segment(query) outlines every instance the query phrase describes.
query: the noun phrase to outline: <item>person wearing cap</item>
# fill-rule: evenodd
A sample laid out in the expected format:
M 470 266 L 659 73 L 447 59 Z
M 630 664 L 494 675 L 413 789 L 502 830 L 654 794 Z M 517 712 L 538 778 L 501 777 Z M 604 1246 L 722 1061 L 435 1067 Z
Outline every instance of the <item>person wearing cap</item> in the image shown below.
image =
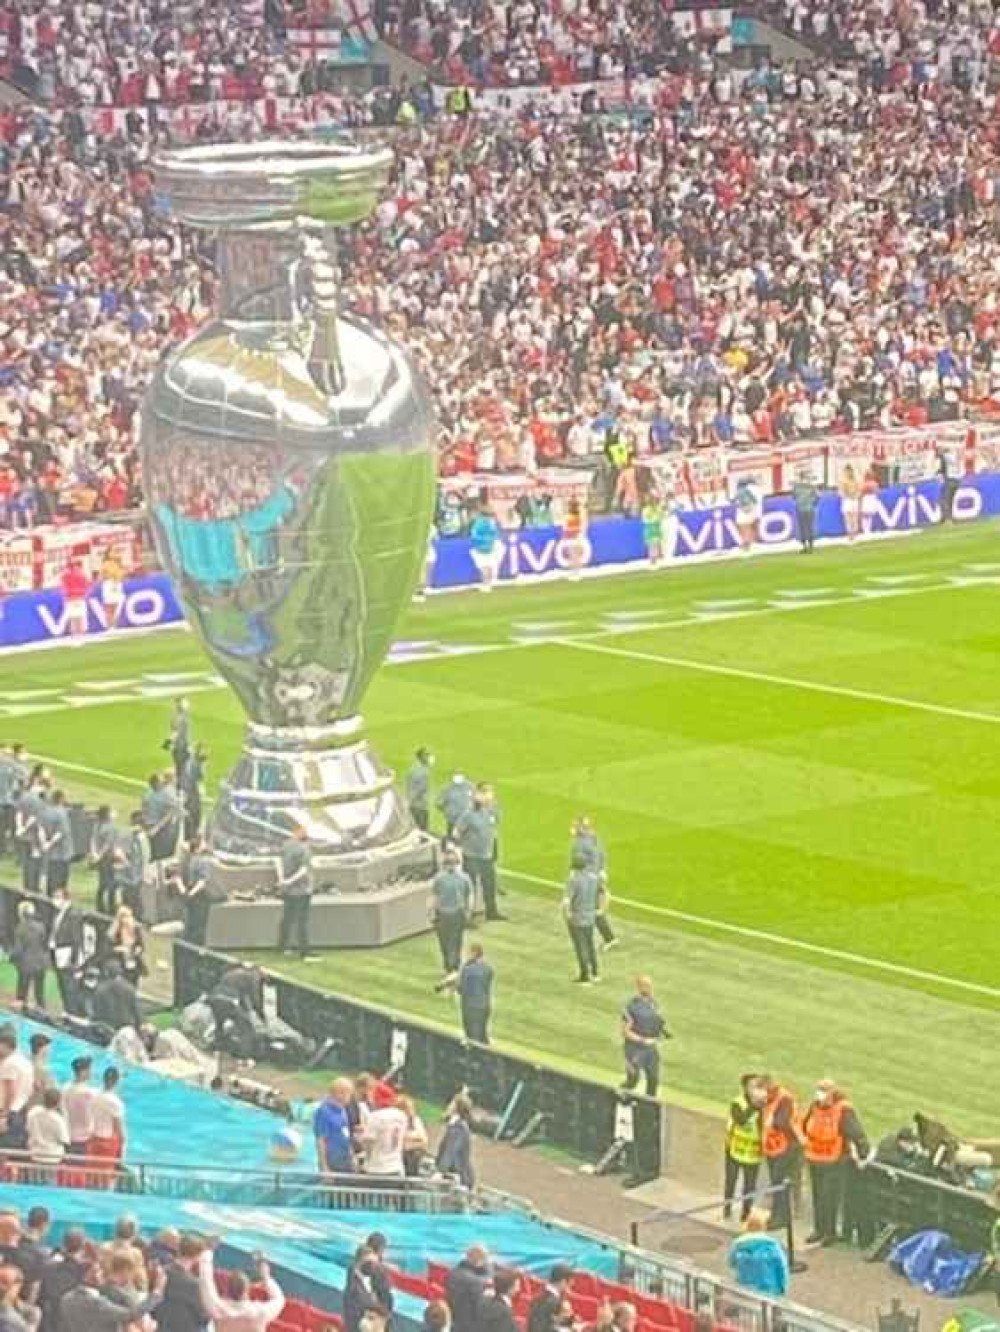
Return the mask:
M 452 838 L 458 821 L 473 805 L 474 789 L 472 782 L 460 772 L 455 772 L 451 779 L 441 791 L 435 804 L 443 815 L 446 823 L 446 839 Z
M 461 856 L 456 849 L 449 847 L 443 853 L 441 867 L 431 883 L 431 922 L 436 931 L 445 979 L 454 977 L 460 968 L 463 935 L 471 913 L 474 892 L 471 880 L 461 867 Z
M 572 1267 L 565 1263 L 561 1262 L 555 1264 L 551 1270 L 550 1277 L 545 1287 L 531 1302 L 525 1327 L 525 1332 L 555 1332 L 565 1325 L 565 1317 L 569 1302 L 569 1289 L 574 1273 Z
M 472 806 L 461 815 L 454 827 L 454 835 L 461 848 L 465 869 L 471 881 L 477 898 L 480 892 L 486 921 L 498 921 L 506 919 L 498 910 L 496 866 L 500 820 L 501 816 L 492 788 L 486 783 L 479 783 L 474 789 Z M 473 902 L 473 911 L 479 903 Z
M 406 776 L 406 798 L 411 815 L 417 828 L 425 832 L 429 830 L 430 817 L 431 773 L 434 761 L 433 755 L 426 747 L 420 747 L 415 754 L 415 760 Z
M 805 1156 L 809 1166 L 813 1202 L 814 1228 L 806 1240 L 807 1244 L 829 1246 L 836 1242 L 845 1182 L 846 1164 L 850 1156 L 859 1162 L 866 1162 L 869 1154 L 869 1145 L 859 1118 L 844 1094 L 832 1080 L 824 1079 L 817 1083 L 812 1101 L 804 1116 L 802 1126 Z

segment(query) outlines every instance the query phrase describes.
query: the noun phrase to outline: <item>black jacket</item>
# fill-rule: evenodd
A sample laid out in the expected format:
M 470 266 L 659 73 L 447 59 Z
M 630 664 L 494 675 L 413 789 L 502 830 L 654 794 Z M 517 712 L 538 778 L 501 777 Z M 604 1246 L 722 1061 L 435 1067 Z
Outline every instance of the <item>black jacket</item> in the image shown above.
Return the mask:
M 198 1277 L 176 1262 L 168 1271 L 162 1302 L 153 1315 L 159 1332 L 201 1332 L 208 1327 L 210 1320 L 202 1302 Z
M 58 1252 L 47 1261 L 41 1271 L 41 1287 L 38 1301 L 42 1310 L 42 1326 L 43 1332 L 56 1332 L 58 1308 L 63 1297 L 69 1290 L 82 1283 L 86 1264 Z
M 482 1307 L 480 1326 L 483 1332 L 519 1332 L 518 1324 L 515 1318 L 511 1307 L 506 1299 L 494 1295 L 485 1300 Z
M 383 1307 L 370 1278 L 367 1282 L 356 1268 L 351 1274 L 345 1287 L 342 1305 L 342 1317 L 344 1332 L 358 1332 L 362 1318 L 366 1313 Z
M 122 975 L 102 981 L 98 986 L 93 995 L 93 1019 L 116 1032 L 125 1026 L 131 1026 L 138 1030 L 143 1023 L 136 990 Z
M 489 1280 L 488 1269 L 475 1267 L 463 1258 L 448 1274 L 445 1284 L 445 1296 L 452 1314 L 453 1332 L 481 1332 L 481 1315 L 485 1300 L 485 1290 Z
M 45 971 L 49 965 L 50 960 L 47 928 L 33 916 L 20 921 L 16 928 L 10 956 L 18 971 L 28 974 L 34 974 Z
M 558 1320 L 563 1301 L 559 1293 L 547 1287 L 530 1304 L 525 1332 L 554 1332 L 560 1325 Z

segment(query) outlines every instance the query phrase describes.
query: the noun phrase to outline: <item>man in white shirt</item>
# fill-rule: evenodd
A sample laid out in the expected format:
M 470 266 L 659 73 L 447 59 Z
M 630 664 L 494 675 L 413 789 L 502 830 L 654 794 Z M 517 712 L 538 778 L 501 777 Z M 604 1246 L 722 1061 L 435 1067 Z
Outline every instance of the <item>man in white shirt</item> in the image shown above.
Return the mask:
M 86 1056 L 79 1056 L 72 1061 L 73 1081 L 64 1088 L 62 1094 L 62 1106 L 67 1122 L 70 1140 L 69 1150 L 70 1156 L 84 1158 L 87 1154 L 90 1140 L 94 1133 L 93 1116 L 93 1106 L 97 1091 L 90 1083 L 92 1060 Z
M 407 1115 L 395 1105 L 371 1110 L 363 1124 L 361 1139 L 365 1150 L 365 1169 L 367 1174 L 373 1175 L 402 1177 L 405 1172 L 403 1155 L 408 1124 Z
M 18 1051 L 16 1033 L 12 1027 L 6 1026 L 0 1029 L 0 1146 L 15 1150 L 23 1150 L 26 1139 L 26 1111 L 34 1087 L 34 1073 L 30 1060 Z
M 125 1158 L 125 1106 L 116 1091 L 120 1076 L 117 1069 L 112 1067 L 105 1070 L 102 1082 L 102 1090 L 96 1094 L 93 1103 L 93 1135 L 90 1141 L 88 1155 L 100 1161 L 109 1163 L 108 1168 L 113 1168 Z
M 28 1151 L 32 1161 L 41 1165 L 56 1166 L 62 1162 L 70 1143 L 69 1131 L 65 1117 L 60 1108 L 60 1092 L 56 1087 L 50 1087 L 44 1092 L 42 1104 L 34 1105 L 27 1115 L 27 1137 Z
M 281 1315 L 285 1302 L 283 1293 L 271 1276 L 269 1266 L 262 1260 L 258 1263 L 258 1278 L 265 1285 L 267 1297 L 264 1301 L 249 1299 L 250 1281 L 241 1271 L 229 1275 L 229 1297 L 224 1299 L 218 1295 L 213 1268 L 213 1251 L 208 1247 L 199 1257 L 198 1274 L 202 1305 L 214 1324 L 215 1332 L 263 1332 Z

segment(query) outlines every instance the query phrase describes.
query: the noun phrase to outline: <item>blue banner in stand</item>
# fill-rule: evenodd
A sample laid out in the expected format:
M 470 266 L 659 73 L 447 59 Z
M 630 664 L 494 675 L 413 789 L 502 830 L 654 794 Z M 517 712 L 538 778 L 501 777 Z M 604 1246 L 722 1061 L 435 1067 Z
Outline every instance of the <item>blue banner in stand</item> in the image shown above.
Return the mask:
M 53 591 L 11 594 L 0 603 L 0 647 L 15 647 L 69 638 L 69 620 L 62 593 Z M 502 581 L 566 570 L 572 566 L 573 543 L 566 541 L 557 527 L 504 533 L 499 575 Z M 878 494 L 871 523 L 873 532 L 906 531 L 939 523 L 941 482 L 933 480 L 883 489 Z M 674 555 L 679 559 L 722 553 L 735 549 L 739 543 L 733 507 L 728 505 L 679 514 Z M 158 574 L 127 581 L 125 603 L 117 627 L 125 630 L 167 625 L 184 617 L 167 575 Z M 610 518 L 592 521 L 587 534 L 586 565 L 592 567 L 627 564 L 646 558 L 641 522 L 636 519 Z M 959 523 L 1000 516 L 1000 474 L 990 473 L 960 479 L 953 494 L 952 517 Z M 480 581 L 467 538 L 439 538 L 432 580 L 435 589 L 475 585 Z M 795 504 L 786 496 L 766 500 L 758 539 L 762 545 L 785 545 L 796 540 Z M 839 495 L 831 492 L 820 495 L 815 533 L 819 541 L 845 535 Z M 95 636 L 108 632 L 109 610 L 97 586 L 88 598 L 88 634 Z
M 64 597 L 58 589 L 32 593 L 15 593 L 0 601 L 0 647 L 13 647 L 70 638 L 70 624 Z M 167 574 L 154 575 L 128 580 L 125 585 L 125 597 L 117 627 L 124 630 L 148 628 L 182 620 L 183 614 Z M 114 611 L 105 602 L 98 584 L 87 598 L 89 636 L 107 633 Z

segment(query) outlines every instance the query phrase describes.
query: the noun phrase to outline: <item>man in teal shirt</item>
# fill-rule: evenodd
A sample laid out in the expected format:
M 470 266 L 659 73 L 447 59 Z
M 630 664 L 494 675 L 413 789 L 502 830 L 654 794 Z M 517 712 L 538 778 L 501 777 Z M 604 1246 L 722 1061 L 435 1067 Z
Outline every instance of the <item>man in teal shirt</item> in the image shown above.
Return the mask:
M 581 856 L 586 862 L 586 868 L 598 875 L 603 890 L 602 908 L 597 914 L 595 924 L 601 939 L 601 947 L 606 950 L 616 947 L 619 943 L 607 915 L 608 895 L 607 891 L 608 875 L 607 856 L 590 819 L 581 815 L 571 827 L 570 865 L 576 857 Z
M 456 772 L 441 792 L 436 803 L 446 822 L 446 837 L 451 839 L 459 819 L 472 807 L 474 792 L 473 784 L 461 772 Z
M 498 910 L 496 868 L 500 814 L 491 788 L 485 783 L 476 787 L 472 806 L 457 821 L 454 831 L 463 855 L 465 868 L 477 893 L 481 888 L 486 921 L 496 921 L 506 919 Z
M 306 830 L 300 824 L 281 847 L 279 889 L 283 898 L 283 909 L 279 928 L 278 949 L 291 954 L 293 935 L 301 960 L 311 960 L 308 935 L 311 901 L 314 889 L 314 880 L 311 851 Z
M 422 831 L 428 831 L 430 819 L 431 770 L 433 766 L 433 756 L 425 747 L 416 750 L 415 762 L 406 775 L 406 796 L 411 815 L 416 826 Z
M 460 967 L 463 934 L 471 912 L 473 897 L 473 886 L 468 874 L 462 870 L 460 854 L 455 850 L 449 849 L 444 852 L 441 868 L 431 884 L 431 918 L 437 934 L 445 976 L 442 986 L 454 978 Z
M 601 906 L 602 890 L 599 876 L 587 866 L 586 858 L 579 854 L 574 857 L 563 903 L 563 907 L 579 968 L 578 983 L 583 984 L 596 983 L 599 979 L 594 937 L 596 918 Z
M 796 515 L 797 530 L 803 553 L 813 553 L 815 540 L 816 517 L 819 497 L 818 489 L 807 476 L 800 476 L 795 481 L 792 492 Z
M 55 790 L 42 816 L 43 853 L 46 871 L 46 890 L 49 897 L 53 896 L 57 890 L 66 888 L 69 878 L 70 864 L 73 858 L 74 850 L 71 823 L 63 792 Z

